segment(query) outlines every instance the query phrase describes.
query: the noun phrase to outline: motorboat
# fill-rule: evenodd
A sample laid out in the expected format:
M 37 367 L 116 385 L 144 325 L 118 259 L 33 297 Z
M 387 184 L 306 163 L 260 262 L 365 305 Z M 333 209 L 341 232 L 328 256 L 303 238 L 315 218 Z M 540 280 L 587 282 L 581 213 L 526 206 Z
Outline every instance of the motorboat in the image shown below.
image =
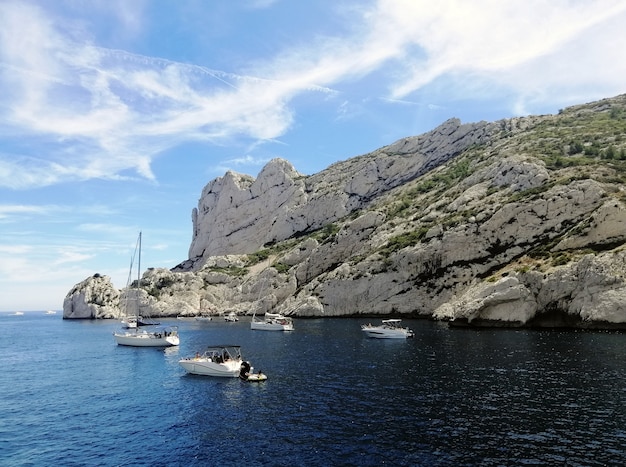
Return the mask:
M 414 337 L 414 332 L 408 328 L 401 326 L 401 319 L 384 319 L 380 325 L 365 324 L 361 326 L 362 331 L 369 337 L 385 339 L 399 339 L 411 337 Z
M 132 329 L 136 328 L 140 326 L 153 326 L 161 324 L 150 319 L 143 318 L 142 316 L 134 316 L 130 315 L 122 318 L 121 323 L 122 327 L 128 329 Z
M 225 321 L 232 322 L 236 322 L 239 320 L 235 312 L 231 312 L 224 316 Z
M 199 315 L 201 316 L 196 316 L 194 319 L 197 321 L 212 321 L 212 317 L 208 315 Z
M 129 317 L 123 317 L 120 322 L 123 328 L 128 329 L 133 329 L 137 328 L 137 321 L 136 317 L 132 316 L 127 316 Z
M 118 345 L 138 347 L 167 347 L 178 346 L 180 342 L 177 327 L 173 326 L 171 327 L 148 331 L 135 328 L 131 329 L 118 331 L 113 333 L 115 339 Z
M 44 313 L 47 315 L 53 315 L 57 314 L 57 312 L 53 310 L 48 310 Z
M 220 345 L 218 346 L 209 346 L 203 354 L 197 353 L 192 357 L 187 357 L 179 360 L 179 364 L 190 374 L 198 375 L 222 377 L 240 377 L 242 366 L 244 362 L 242 358 L 240 346 L 232 345 Z M 245 362 L 247 368 L 251 368 L 249 362 Z
M 257 319 L 255 314 L 253 315 L 251 323 L 251 329 L 256 330 L 281 331 L 293 331 L 294 329 L 293 320 L 290 318 L 278 313 L 265 313 L 263 320 Z
M 239 376 L 242 380 L 250 382 L 261 382 L 267 380 L 267 375 L 260 370 L 258 372 L 254 373 L 252 368 L 249 362 L 245 361 L 242 364 Z

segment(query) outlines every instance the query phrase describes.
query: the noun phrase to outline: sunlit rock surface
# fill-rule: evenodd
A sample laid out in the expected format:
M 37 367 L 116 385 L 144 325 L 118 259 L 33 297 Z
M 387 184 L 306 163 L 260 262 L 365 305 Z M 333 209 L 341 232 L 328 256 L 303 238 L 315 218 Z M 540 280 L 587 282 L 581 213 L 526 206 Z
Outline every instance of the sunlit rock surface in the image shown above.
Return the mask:
M 619 97 L 570 108 L 556 114 L 468 124 L 452 119 L 427 134 L 403 139 L 366 155 L 339 162 L 316 175 L 302 176 L 288 161 L 273 159 L 255 177 L 229 172 L 207 184 L 192 215 L 193 237 L 188 257 L 173 269 L 151 268 L 142 275 L 143 312 L 156 316 L 193 316 L 203 311 L 248 314 L 276 311 L 299 317 L 381 316 L 420 317 L 447 320 L 456 325 L 618 328 L 626 326 L 626 295 L 624 245 L 626 241 L 626 215 L 623 164 L 626 146 L 616 135 L 626 133 L 626 97 Z M 118 316 L 119 293 L 98 276 L 76 285 L 65 299 L 65 318 L 102 318 Z

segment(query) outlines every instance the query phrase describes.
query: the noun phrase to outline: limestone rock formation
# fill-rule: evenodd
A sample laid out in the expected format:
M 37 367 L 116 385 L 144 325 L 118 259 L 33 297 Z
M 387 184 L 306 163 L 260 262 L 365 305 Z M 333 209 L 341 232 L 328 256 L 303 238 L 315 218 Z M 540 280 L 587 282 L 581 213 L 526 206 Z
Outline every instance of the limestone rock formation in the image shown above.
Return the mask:
M 69 291 L 64 300 L 63 307 L 63 318 L 78 319 L 118 318 L 120 313 L 119 306 L 120 293 L 112 284 L 109 276 L 103 276 L 99 274 L 95 274 L 77 284 Z
M 595 256 L 590 254 L 575 263 L 560 267 L 547 277 L 537 272 L 516 272 L 493 283 L 485 282 L 478 283 L 466 290 L 461 297 L 456 297 L 438 308 L 433 316 L 438 319 L 450 320 L 461 325 L 519 327 L 523 326 L 597 328 L 623 328 L 626 311 L 626 304 L 623 299 L 626 293 L 626 252 L 620 251 Z
M 297 172 L 288 161 L 277 159 L 270 161 L 256 178 L 231 172 L 211 182 L 204 188 L 197 207 L 192 211 L 193 235 L 189 256 L 196 268 L 204 263 L 208 257 L 216 255 L 252 253 L 266 245 L 285 240 L 295 235 L 314 231 L 368 205 L 378 196 L 409 181 L 452 158 L 468 147 L 483 142 L 497 126 L 483 122 L 463 125 L 458 119 L 451 119 L 429 133 L 418 137 L 406 138 L 371 154 L 337 163 L 318 174 L 306 177 Z
M 547 326 L 626 328 L 626 228 L 626 139 L 626 95 L 563 110 L 559 114 L 464 124 L 453 118 L 427 134 L 401 140 L 371 153 L 340 162 L 313 176 L 300 175 L 287 160 L 273 159 L 255 178 L 230 172 L 206 185 L 193 215 L 193 239 L 187 259 L 171 270 L 157 268 L 146 271 L 142 278 L 145 312 L 153 316 L 195 315 L 202 309 L 248 314 L 278 311 L 297 317 L 382 316 L 408 316 L 441 319 L 464 325 Z M 106 317 L 116 315 L 113 310 L 91 307 L 98 296 L 93 285 L 78 284 L 66 298 L 65 317 Z

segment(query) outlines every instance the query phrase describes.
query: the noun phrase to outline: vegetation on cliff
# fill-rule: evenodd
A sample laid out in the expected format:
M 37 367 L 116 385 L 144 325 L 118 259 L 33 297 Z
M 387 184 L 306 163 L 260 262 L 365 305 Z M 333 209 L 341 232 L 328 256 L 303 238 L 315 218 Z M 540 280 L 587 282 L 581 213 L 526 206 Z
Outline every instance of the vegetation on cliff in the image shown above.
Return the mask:
M 256 251 L 191 259 L 170 271 L 155 268 L 144 275 L 155 311 L 163 315 L 174 314 L 171 297 L 188 304 L 190 314 L 204 303 L 218 310 L 252 314 L 274 309 L 297 316 L 397 315 L 433 317 L 468 323 L 523 325 L 547 323 L 540 317 L 549 311 L 551 324 L 576 323 L 586 327 L 620 326 L 626 322 L 626 293 L 623 249 L 626 238 L 626 210 L 624 204 L 626 173 L 626 95 L 565 109 L 555 115 L 531 116 L 453 127 L 461 135 L 451 142 L 452 131 L 435 131 L 332 166 L 326 173 L 291 179 L 289 187 L 307 186 L 299 195 L 327 190 L 329 205 L 323 205 L 323 196 L 312 198 L 316 209 L 308 228 L 295 228 L 290 236 L 269 241 Z M 326 224 L 320 224 L 320 211 L 329 213 Z M 307 203 L 296 207 L 306 216 Z M 343 209 L 332 209 L 339 199 Z

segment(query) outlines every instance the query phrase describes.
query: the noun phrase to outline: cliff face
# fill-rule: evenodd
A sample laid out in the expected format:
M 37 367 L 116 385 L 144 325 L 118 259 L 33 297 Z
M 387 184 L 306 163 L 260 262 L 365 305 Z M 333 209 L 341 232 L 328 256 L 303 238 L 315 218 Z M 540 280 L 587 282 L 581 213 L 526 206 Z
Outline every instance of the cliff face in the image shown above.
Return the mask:
M 120 292 L 114 288 L 108 276 L 101 276 L 99 273 L 94 275 L 77 284 L 70 290 L 65 298 L 63 305 L 63 317 L 75 319 L 96 318 L 113 318 L 119 316 L 119 310 Z
M 433 131 L 422 136 L 404 139 L 371 154 L 337 163 L 320 173 L 309 177 L 302 176 L 286 160 L 276 159 L 266 165 L 256 179 L 231 172 L 211 182 L 204 188 L 197 207 L 192 211 L 193 237 L 189 253 L 190 261 L 202 265 L 208 257 L 217 255 L 254 253 L 266 245 L 282 241 L 297 235 L 314 231 L 368 206 L 380 195 L 406 183 L 453 158 L 467 148 L 487 140 L 490 132 L 495 130 L 496 125 L 484 123 L 462 125 L 458 119 L 451 119 Z
M 425 135 L 404 139 L 372 153 L 335 164 L 312 177 L 300 175 L 286 160 L 272 160 L 255 179 L 230 172 L 206 185 L 193 216 L 193 239 L 188 259 L 172 270 L 155 269 L 145 272 L 142 281 L 152 315 L 196 314 L 201 308 L 252 314 L 273 310 L 296 316 L 398 315 L 432 317 L 464 325 L 610 327 L 626 327 L 626 266 L 623 249 L 626 238 L 626 213 L 623 183 L 626 179 L 626 95 L 570 108 L 556 114 L 463 125 L 452 119 Z M 66 299 L 76 308 L 77 295 L 85 288 L 76 286 Z

